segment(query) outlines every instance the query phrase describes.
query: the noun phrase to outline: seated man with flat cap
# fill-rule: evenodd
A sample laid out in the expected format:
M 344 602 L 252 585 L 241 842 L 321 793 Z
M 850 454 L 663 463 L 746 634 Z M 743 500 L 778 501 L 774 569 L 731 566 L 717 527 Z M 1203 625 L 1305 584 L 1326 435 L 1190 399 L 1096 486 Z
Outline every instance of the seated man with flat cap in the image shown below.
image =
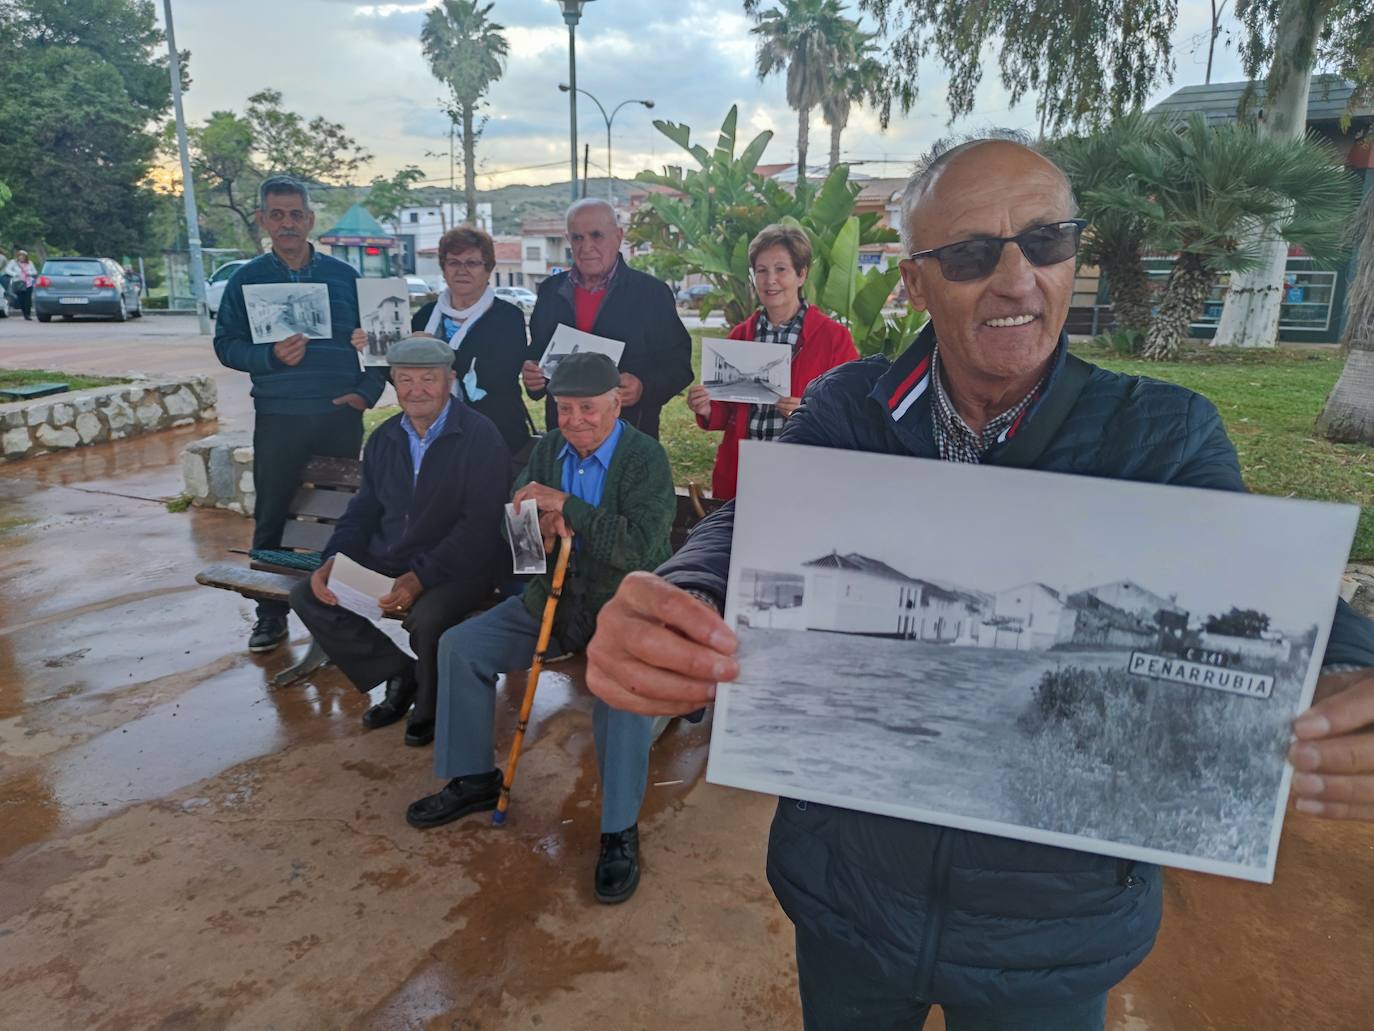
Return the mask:
M 629 572 L 652 569 L 670 554 L 669 535 L 676 504 L 669 462 L 658 442 L 620 420 L 619 372 L 608 357 L 580 352 L 561 360 L 549 385 L 558 409 L 558 426 L 540 439 L 516 485 L 513 502 L 535 499 L 546 541 L 572 535 L 574 549 L 555 616 L 549 654 L 585 649 L 600 610 Z M 521 597 L 510 599 L 445 633 L 439 644 L 440 687 L 434 772 L 449 783 L 440 791 L 411 804 L 406 817 L 414 827 L 432 827 L 496 807 L 503 773 L 496 766 L 493 743 L 494 689 L 500 673 L 528 668 L 536 644 L 554 565 L 550 555 L 549 573 L 533 578 Z M 653 721 L 597 702 L 593 714 L 595 744 L 602 781 L 601 846 L 593 884 L 597 898 L 606 904 L 624 901 L 632 895 L 639 881 L 637 817 L 645 789 Z
M 433 740 L 437 675 L 436 652 L 442 634 L 486 601 L 510 571 L 509 552 L 500 536 L 511 459 L 495 424 L 452 396 L 452 352 L 442 340 L 413 336 L 394 345 L 389 352 L 392 379 L 402 412 L 379 426 L 365 445 L 361 488 L 338 523 L 323 553 L 323 565 L 291 591 L 290 605 L 334 664 L 364 693 L 385 682 L 385 698 L 364 713 L 363 724 L 373 729 L 399 722 L 414 705 L 405 736 L 406 745 L 422 746 Z M 371 622 L 339 606 L 327 583 L 338 553 L 396 580 L 390 592 L 378 600 L 385 611 L 406 613 L 404 623 L 415 658 L 409 657 Z

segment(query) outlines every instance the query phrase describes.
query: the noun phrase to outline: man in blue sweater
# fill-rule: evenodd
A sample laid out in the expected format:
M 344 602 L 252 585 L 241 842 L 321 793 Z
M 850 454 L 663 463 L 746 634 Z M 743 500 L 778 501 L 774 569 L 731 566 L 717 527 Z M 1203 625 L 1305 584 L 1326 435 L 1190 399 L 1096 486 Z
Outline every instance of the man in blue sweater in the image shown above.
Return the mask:
M 502 510 L 508 493 L 510 458 L 501 433 L 491 421 L 451 395 L 454 378 L 451 349 L 441 340 L 414 336 L 393 346 L 388 359 L 402 412 L 377 428 L 366 444 L 361 487 L 337 525 L 323 553 L 325 562 L 311 577 L 298 583 L 291 593 L 291 606 L 329 658 L 363 693 L 385 682 L 385 698 L 362 716 L 364 725 L 373 729 L 399 722 L 414 705 L 405 736 L 406 745 L 421 746 L 433 741 L 437 679 L 437 647 L 441 635 L 490 598 L 498 582 L 510 572 L 509 550 L 501 536 Z M 366 619 L 340 607 L 327 582 L 338 553 L 395 580 L 391 591 L 379 600 L 384 611 L 404 613 L 413 659 Z
M 262 183 L 257 221 L 273 242 L 271 250 L 242 266 L 228 281 L 219 310 L 213 348 L 224 366 L 251 374 L 255 410 L 254 445 L 255 525 L 252 546 L 254 550 L 278 549 L 290 502 L 306 462 L 314 455 L 357 458 L 362 441 L 362 412 L 376 403 L 386 385 L 384 370 L 363 370 L 349 336 L 359 324 L 354 268 L 336 259 L 317 253 L 308 238 L 316 222 L 305 185 L 286 176 L 273 176 Z M 250 284 L 323 283 L 328 287 L 332 337 L 312 340 L 299 333 L 273 343 L 254 344 L 242 288 Z M 251 652 L 271 652 L 287 637 L 287 605 L 280 602 L 260 600 L 249 644 Z
M 1070 362 L 1063 328 L 1072 292 L 1080 230 L 1067 177 L 1052 162 L 1022 143 L 985 137 L 936 154 L 908 183 L 902 206 L 903 276 L 913 306 L 931 313 L 927 327 L 895 362 L 876 357 L 840 366 L 812 383 L 779 443 L 796 444 L 1224 490 L 1244 490 L 1236 455 L 1213 404 L 1180 387 Z M 792 922 L 806 1031 L 914 1031 L 939 1004 L 949 1031 L 1102 1031 L 1108 991 L 1150 953 L 1161 918 L 1161 872 L 1158 866 L 781 798 L 768 844 L 768 882 Z M 698 525 L 685 546 L 653 575 L 631 572 L 603 610 L 588 650 L 587 686 L 615 709 L 650 715 L 686 713 L 712 700 L 716 683 L 737 677 L 736 636 L 721 618 L 732 548 L 733 502 Z M 1293 788 L 1301 811 L 1327 817 L 1374 818 L 1374 629 L 1343 604 L 1337 607 L 1317 696 L 1332 693 L 1294 723 Z M 1054 492 L 1057 477 L 1044 476 L 1043 490 Z

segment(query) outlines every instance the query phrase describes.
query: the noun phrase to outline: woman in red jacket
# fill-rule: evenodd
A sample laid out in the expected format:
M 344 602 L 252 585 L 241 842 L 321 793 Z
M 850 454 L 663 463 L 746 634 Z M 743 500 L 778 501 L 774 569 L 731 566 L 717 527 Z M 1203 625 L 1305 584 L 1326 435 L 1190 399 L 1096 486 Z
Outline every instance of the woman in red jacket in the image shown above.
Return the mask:
M 712 471 L 712 495 L 726 500 L 736 495 L 739 441 L 746 439 L 771 440 L 780 434 L 786 419 L 799 406 L 802 393 L 812 380 L 831 368 L 859 357 L 849 331 L 803 299 L 802 291 L 812 259 L 812 247 L 803 229 L 775 223 L 762 230 L 751 243 L 748 252 L 753 281 L 763 307 L 730 331 L 728 338 L 792 344 L 793 354 L 791 366 L 791 395 L 771 405 L 713 401 L 702 384 L 691 386 L 686 399 L 702 429 L 724 431 Z

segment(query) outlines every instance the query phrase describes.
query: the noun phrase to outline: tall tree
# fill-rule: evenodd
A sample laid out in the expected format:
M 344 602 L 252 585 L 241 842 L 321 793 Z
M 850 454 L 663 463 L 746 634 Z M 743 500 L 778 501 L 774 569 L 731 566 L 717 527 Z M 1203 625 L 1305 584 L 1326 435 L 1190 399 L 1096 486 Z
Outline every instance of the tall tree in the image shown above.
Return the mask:
M 875 57 L 876 49 L 872 35 L 862 31 L 857 22 L 850 21 L 848 31 L 840 43 L 836 62 L 831 70 L 827 89 L 821 101 L 822 114 L 830 129 L 830 152 L 829 167 L 832 171 L 840 162 L 840 146 L 842 133 L 847 126 L 853 105 L 873 103 L 881 86 L 883 67 Z
M 1315 140 L 1282 141 L 1260 136 L 1249 126 L 1237 123 L 1211 128 L 1200 113 L 1152 142 L 1124 147 L 1121 157 L 1131 171 L 1127 184 L 1090 191 L 1091 202 L 1117 205 L 1152 221 L 1151 236 L 1167 251 L 1177 255 L 1146 338 L 1145 358 L 1164 359 L 1174 356 L 1219 272 L 1250 268 L 1260 257 L 1252 241 L 1266 233 L 1303 247 L 1318 260 L 1334 260 L 1343 250 L 1346 224 L 1354 207 L 1353 178 L 1332 160 L 1330 150 Z
M 147 243 L 149 216 L 157 200 L 146 182 L 157 151 L 156 124 L 170 107 L 170 87 L 152 4 L 146 0 L 8 0 L 0 5 L 0 152 L 0 172 L 13 194 L 0 219 L 0 234 L 43 255 L 49 246 L 119 256 L 135 254 Z
M 424 180 L 424 171 L 412 165 L 400 169 L 391 178 L 375 177 L 372 181 L 363 204 L 374 217 L 386 221 L 396 218 L 400 210 L 415 203 L 416 197 L 415 184 Z
M 1152 291 L 1142 257 L 1150 247 L 1153 222 L 1149 217 L 1103 198 L 1097 191 L 1123 183 L 1133 174 L 1125 156 L 1131 146 L 1155 147 L 1161 134 L 1170 131 L 1165 122 L 1135 111 L 1094 132 L 1064 137 L 1053 143 L 1054 155 L 1066 172 L 1082 205 L 1081 215 L 1091 223 L 1080 248 L 1080 263 L 1100 268 L 1109 289 L 1116 327 L 1144 332 L 1151 320 Z
M 1366 192 L 1355 225 L 1355 244 L 1358 248 L 1358 266 L 1346 294 L 1346 319 L 1341 342 L 1347 356 L 1344 368 L 1318 420 L 1318 427 L 1326 436 L 1335 441 L 1374 444 L 1374 187 Z
M 198 184 L 198 200 L 206 209 L 219 209 L 232 215 L 245 243 L 252 250 L 261 252 L 261 235 L 254 218 L 259 184 L 267 174 L 287 173 L 313 185 L 346 185 L 372 156 L 346 133 L 345 127 L 318 116 L 310 119 L 282 107 L 282 93 L 267 88 L 249 97 L 246 117 L 230 111 L 213 111 L 205 123 L 189 130 L 194 174 Z
M 837 0 L 779 0 L 781 7 L 757 13 L 755 26 L 751 31 L 758 38 L 756 68 L 760 81 L 777 72 L 786 71 L 786 96 L 789 106 L 798 112 L 797 159 L 797 182 L 805 182 L 811 111 L 826 98 L 835 69 L 842 63 L 844 42 L 854 22 L 845 18 Z M 759 0 L 745 0 L 745 11 L 750 14 L 757 9 Z
M 1259 105 L 1264 113 L 1257 123 L 1259 133 L 1280 140 L 1298 139 L 1305 132 L 1307 108 L 1315 69 L 1320 65 L 1339 69 L 1355 80 L 1358 95 L 1369 99 L 1374 81 L 1374 10 L 1366 0 L 1240 0 L 1236 9 L 1245 31 L 1241 51 L 1247 75 L 1256 80 L 1263 76 L 1262 96 L 1245 105 L 1248 113 Z M 1214 341 L 1217 346 L 1276 346 L 1288 249 L 1284 241 L 1272 237 L 1255 241 L 1261 255 L 1254 267 L 1233 277 Z
M 458 123 L 463 151 L 465 196 L 469 221 L 476 219 L 476 146 L 482 127 L 477 122 L 476 115 L 490 87 L 502 77 L 509 50 L 503 26 L 488 19 L 493 3 L 479 4 L 478 0 L 445 0 L 428 12 L 421 33 L 421 46 L 434 76 L 449 88 L 451 101 L 450 116 Z

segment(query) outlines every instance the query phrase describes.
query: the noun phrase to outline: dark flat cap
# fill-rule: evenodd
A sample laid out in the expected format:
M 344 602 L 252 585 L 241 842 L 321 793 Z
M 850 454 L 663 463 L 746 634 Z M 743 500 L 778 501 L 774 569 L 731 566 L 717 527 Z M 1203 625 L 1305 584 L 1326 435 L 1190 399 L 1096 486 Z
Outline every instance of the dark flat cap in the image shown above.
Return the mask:
M 558 363 L 548 387 L 548 392 L 556 397 L 590 397 L 602 395 L 620 386 L 619 372 L 615 364 L 605 355 L 593 352 L 577 352 L 562 358 Z
M 451 366 L 453 362 L 453 351 L 447 343 L 436 338 L 421 336 L 410 336 L 391 345 L 387 353 L 387 361 L 391 367 L 438 367 Z

